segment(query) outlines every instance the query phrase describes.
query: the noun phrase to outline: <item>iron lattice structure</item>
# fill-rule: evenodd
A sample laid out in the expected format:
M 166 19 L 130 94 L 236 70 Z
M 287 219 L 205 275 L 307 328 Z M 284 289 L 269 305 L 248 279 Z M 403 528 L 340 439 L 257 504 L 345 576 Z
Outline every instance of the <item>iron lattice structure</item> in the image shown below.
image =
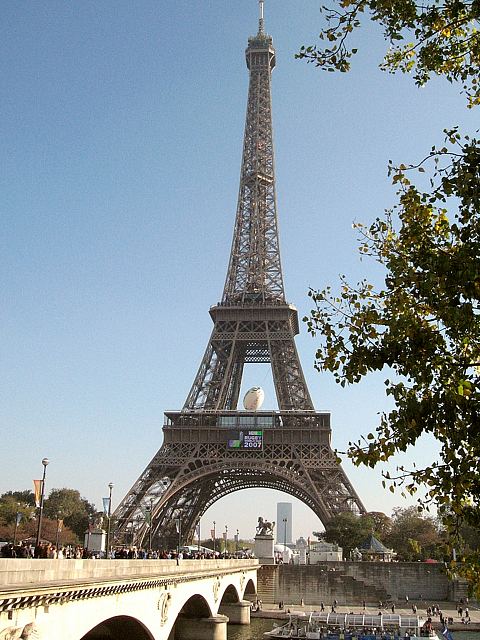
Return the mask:
M 141 544 L 149 533 L 159 546 L 175 546 L 178 540 L 190 540 L 201 516 L 215 501 L 237 490 L 253 487 L 273 488 L 295 496 L 309 506 L 324 524 L 333 516 L 344 511 L 365 512 L 364 507 L 337 460 L 330 443 L 330 415 L 315 411 L 304 377 L 294 340 L 299 331 L 297 309 L 286 301 L 280 257 L 276 205 L 271 98 L 271 73 L 275 65 L 275 52 L 271 37 L 263 31 L 263 4 L 260 0 L 261 11 L 258 34 L 249 39 L 245 55 L 250 77 L 239 194 L 230 260 L 221 302 L 210 309 L 214 327 L 205 354 L 182 410 L 165 414 L 162 446 L 114 513 L 117 539 Z M 245 363 L 271 363 L 279 411 L 249 413 L 237 410 L 243 371 Z M 258 450 L 234 450 L 227 445 L 232 432 L 249 429 L 263 432 L 262 448 Z

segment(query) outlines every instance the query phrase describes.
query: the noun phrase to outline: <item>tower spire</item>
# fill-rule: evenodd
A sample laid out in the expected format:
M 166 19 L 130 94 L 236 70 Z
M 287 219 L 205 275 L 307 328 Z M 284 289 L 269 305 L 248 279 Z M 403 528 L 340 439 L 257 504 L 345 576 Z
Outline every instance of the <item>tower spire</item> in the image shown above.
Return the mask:
M 264 0 L 259 0 L 259 34 L 264 34 Z

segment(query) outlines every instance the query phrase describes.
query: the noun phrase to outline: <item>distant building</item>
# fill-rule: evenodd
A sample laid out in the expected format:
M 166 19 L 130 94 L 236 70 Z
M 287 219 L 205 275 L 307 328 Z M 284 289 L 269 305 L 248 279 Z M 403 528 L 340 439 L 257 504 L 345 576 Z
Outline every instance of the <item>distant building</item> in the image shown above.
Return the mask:
M 336 544 L 319 541 L 310 544 L 309 551 L 309 564 L 316 564 L 320 562 L 337 561 L 342 561 L 343 557 L 343 549 Z
M 277 505 L 276 536 L 277 543 L 282 544 L 291 544 L 293 540 L 292 539 L 292 503 L 280 502 Z

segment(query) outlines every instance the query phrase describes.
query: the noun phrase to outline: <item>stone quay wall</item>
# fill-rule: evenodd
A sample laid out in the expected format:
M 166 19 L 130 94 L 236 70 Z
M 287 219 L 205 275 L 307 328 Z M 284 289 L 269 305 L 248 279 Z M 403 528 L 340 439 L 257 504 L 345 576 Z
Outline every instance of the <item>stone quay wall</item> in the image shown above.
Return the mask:
M 391 604 L 405 602 L 406 595 L 412 601 L 423 601 L 431 603 L 443 601 L 456 601 L 466 594 L 466 583 L 457 580 L 453 581 L 448 578 L 441 563 L 436 564 L 420 563 L 345 562 L 330 562 L 321 564 L 300 566 L 292 565 L 262 566 L 258 574 L 258 597 L 267 603 L 278 603 L 299 604 L 303 601 L 305 605 L 317 605 L 322 601 L 329 607 L 335 599 L 340 604 L 361 605 L 364 600 L 368 606 L 377 606 L 380 601 Z

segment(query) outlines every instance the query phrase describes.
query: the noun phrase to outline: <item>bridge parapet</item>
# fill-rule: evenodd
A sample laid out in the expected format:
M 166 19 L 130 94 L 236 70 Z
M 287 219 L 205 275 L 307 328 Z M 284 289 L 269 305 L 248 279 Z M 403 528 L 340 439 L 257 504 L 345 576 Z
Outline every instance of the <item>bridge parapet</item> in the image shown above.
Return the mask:
M 124 578 L 155 577 L 170 578 L 178 581 L 187 576 L 190 580 L 197 574 L 203 577 L 210 573 L 227 573 L 240 570 L 249 570 L 258 568 L 258 560 L 232 560 L 228 559 L 196 560 L 179 560 L 178 565 L 176 560 L 79 560 L 75 559 L 61 560 L 37 559 L 0 559 L 0 591 L 4 587 L 40 585 L 53 582 L 58 583 L 92 580 L 109 582 Z
M 128 637 L 168 640 L 173 632 L 182 640 L 187 640 L 189 632 L 198 634 L 198 624 L 204 624 L 203 640 L 215 640 L 226 638 L 226 625 L 228 620 L 235 624 L 249 624 L 249 601 L 256 596 L 258 560 L 180 560 L 178 564 L 175 560 L 46 560 L 2 559 L 0 563 L 0 637 L 28 637 L 34 628 L 38 639 L 89 640 L 97 637 L 98 629 L 120 629 L 118 635 L 108 636 L 120 640 Z M 149 631 L 136 636 L 130 628 L 132 624 Z

